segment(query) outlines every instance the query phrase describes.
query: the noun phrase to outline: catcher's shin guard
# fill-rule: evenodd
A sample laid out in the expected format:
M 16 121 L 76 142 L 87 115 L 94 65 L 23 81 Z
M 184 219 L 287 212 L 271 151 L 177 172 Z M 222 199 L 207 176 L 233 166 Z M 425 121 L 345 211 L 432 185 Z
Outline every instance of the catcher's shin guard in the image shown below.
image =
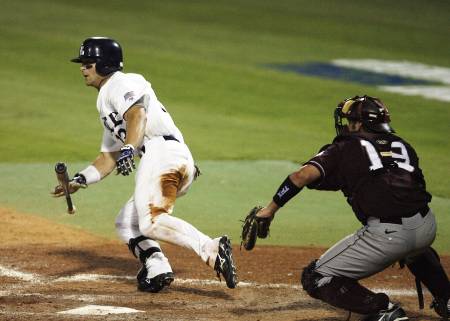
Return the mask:
M 430 304 L 430 308 L 433 308 L 437 314 L 441 316 L 443 320 L 447 321 L 450 317 L 450 300 L 448 300 L 446 301 L 440 298 L 434 298 L 434 299 L 431 305 Z
M 353 312 L 361 314 L 370 314 L 377 313 L 381 310 L 387 309 L 389 304 L 389 299 L 387 295 L 383 293 L 375 293 L 360 285 L 356 280 L 344 277 L 326 277 L 315 271 L 316 263 L 317 260 L 313 260 L 302 272 L 301 281 L 303 288 L 311 297 L 321 300 L 333 306 Z
M 439 256 L 433 248 L 429 247 L 420 255 L 407 260 L 406 264 L 408 268 L 413 274 L 417 280 L 423 283 L 433 295 L 435 304 L 433 306 L 438 314 L 443 317 L 448 317 L 448 308 L 444 309 L 450 297 L 450 282 L 448 277 L 440 262 Z

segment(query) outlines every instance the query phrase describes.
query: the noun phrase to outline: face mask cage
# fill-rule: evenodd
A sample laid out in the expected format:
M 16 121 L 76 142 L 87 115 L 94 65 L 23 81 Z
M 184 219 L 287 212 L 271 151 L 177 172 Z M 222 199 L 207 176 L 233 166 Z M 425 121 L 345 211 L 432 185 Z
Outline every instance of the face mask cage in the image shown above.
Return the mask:
M 354 104 L 361 101 L 360 97 L 357 96 L 353 98 L 348 99 L 341 103 L 337 106 L 334 112 L 335 127 L 337 135 L 341 135 L 347 133 L 348 133 L 348 125 L 343 123 L 345 118 L 349 121 L 358 121 L 362 120 L 358 116 L 357 109 L 359 107 Z
M 335 109 L 334 114 L 335 126 L 336 134 L 339 135 L 343 134 L 346 130 L 345 131 L 346 126 L 344 125 L 343 124 L 342 110 L 342 106 L 339 106 Z

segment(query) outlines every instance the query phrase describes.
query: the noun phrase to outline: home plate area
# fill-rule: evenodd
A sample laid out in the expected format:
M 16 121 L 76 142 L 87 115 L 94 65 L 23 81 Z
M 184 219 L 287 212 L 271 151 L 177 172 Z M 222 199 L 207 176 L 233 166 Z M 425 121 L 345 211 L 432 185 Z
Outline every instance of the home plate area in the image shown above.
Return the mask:
M 60 314 L 86 315 L 99 315 L 120 314 L 137 313 L 145 311 L 142 311 L 124 307 L 105 306 L 97 305 L 89 305 L 69 310 L 65 311 L 57 312 Z
M 82 230 L 59 225 L 36 216 L 19 214 L 10 210 L 0 210 L 0 220 L 6 224 L 0 236 L 1 245 L 0 268 L 0 320 L 199 320 L 347 320 L 348 312 L 333 308 L 307 296 L 299 284 L 299 277 L 302 268 L 326 249 L 290 247 L 256 247 L 252 252 L 240 251 L 235 239 L 233 248 L 240 282 L 236 289 L 227 289 L 225 282 L 217 279 L 213 270 L 208 267 L 194 254 L 188 250 L 166 244 L 161 245 L 172 264 L 176 277 L 171 286 L 156 294 L 139 292 L 136 288 L 135 275 L 139 267 L 137 260 L 133 258 L 124 244 L 95 236 Z M 377 291 L 386 291 L 394 301 L 401 303 L 411 320 L 440 320 L 428 307 L 431 302 L 430 294 L 425 291 L 425 309 L 419 310 L 413 281 L 407 270 L 396 266 L 362 283 Z M 443 258 L 446 269 L 450 266 L 449 256 Z M 359 320 L 360 316 L 352 314 L 349 320 Z

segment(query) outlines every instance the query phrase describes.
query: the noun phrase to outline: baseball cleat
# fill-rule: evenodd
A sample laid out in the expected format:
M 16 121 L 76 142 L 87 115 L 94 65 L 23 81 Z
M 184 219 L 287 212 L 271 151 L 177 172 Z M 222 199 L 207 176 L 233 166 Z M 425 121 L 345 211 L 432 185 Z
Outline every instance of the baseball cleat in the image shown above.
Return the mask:
M 222 275 L 226 281 L 227 287 L 232 289 L 235 288 L 238 282 L 237 278 L 236 269 L 233 258 L 232 253 L 232 249 L 231 244 L 229 239 L 227 235 L 220 237 L 219 244 L 219 248 L 217 256 L 215 263 L 214 269 L 217 273 L 217 278 L 221 279 L 220 275 Z
M 369 315 L 363 318 L 361 321 L 406 321 L 410 319 L 406 316 L 405 312 L 398 304 L 394 304 L 390 309 L 384 310 L 379 311 L 378 313 Z
M 445 300 L 438 298 L 434 298 L 430 306 L 430 308 L 433 308 L 437 314 L 443 318 L 443 320 L 449 320 L 450 316 L 450 299 L 445 302 Z
M 136 277 L 138 283 L 143 282 L 147 276 L 148 272 L 146 266 L 145 267 L 144 263 L 138 272 L 138 273 Z
M 165 287 L 169 286 L 174 280 L 174 273 L 172 272 L 166 272 L 168 273 L 163 273 L 156 276 L 152 278 L 144 278 L 140 280 L 138 278 L 138 290 L 144 292 L 148 292 L 155 293 L 159 292 Z

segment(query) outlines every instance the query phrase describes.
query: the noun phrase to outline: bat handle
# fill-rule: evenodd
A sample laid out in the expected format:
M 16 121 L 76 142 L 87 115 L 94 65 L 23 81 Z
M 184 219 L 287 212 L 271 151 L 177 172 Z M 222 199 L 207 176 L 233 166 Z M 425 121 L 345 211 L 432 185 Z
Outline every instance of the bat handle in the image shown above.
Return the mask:
M 73 214 L 75 213 L 74 208 L 71 197 L 70 196 L 69 191 L 66 195 L 66 199 L 68 208 L 68 212 L 69 214 Z

